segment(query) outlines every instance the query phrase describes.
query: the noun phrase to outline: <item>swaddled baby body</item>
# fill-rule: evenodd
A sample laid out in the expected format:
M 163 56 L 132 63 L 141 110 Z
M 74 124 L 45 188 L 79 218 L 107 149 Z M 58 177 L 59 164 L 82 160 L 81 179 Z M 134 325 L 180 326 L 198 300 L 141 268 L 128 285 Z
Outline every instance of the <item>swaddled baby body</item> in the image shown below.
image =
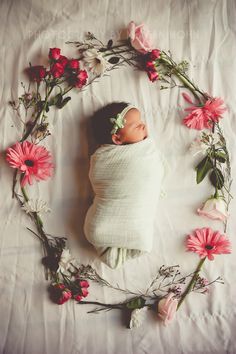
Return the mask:
M 116 268 L 129 259 L 151 251 L 154 231 L 154 221 L 164 173 L 164 160 L 152 139 L 148 135 L 146 126 L 141 119 L 140 111 L 132 105 L 122 102 L 120 103 L 113 103 L 99 110 L 94 116 L 92 122 L 95 136 L 100 146 L 91 157 L 89 176 L 95 195 L 94 200 L 86 215 L 84 226 L 84 231 L 87 238 L 95 247 L 102 261 L 112 268 Z

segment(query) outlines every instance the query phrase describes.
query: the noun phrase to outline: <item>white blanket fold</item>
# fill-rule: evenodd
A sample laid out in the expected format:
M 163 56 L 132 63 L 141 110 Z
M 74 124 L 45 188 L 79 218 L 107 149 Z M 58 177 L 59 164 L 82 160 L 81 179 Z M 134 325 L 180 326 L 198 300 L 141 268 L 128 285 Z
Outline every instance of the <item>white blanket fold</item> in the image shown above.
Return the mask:
M 152 248 L 154 220 L 157 211 L 156 209 L 161 189 L 161 186 L 164 175 L 164 163 L 162 155 L 151 138 L 147 138 L 140 142 L 132 144 L 119 146 L 109 144 L 103 145 L 91 156 L 89 176 L 95 195 L 94 201 L 87 213 L 84 226 L 84 231 L 87 238 L 95 247 L 102 256 L 102 259 L 112 268 L 125 261 L 125 258 L 131 258 L 146 252 L 150 252 Z M 112 261 L 109 257 L 113 257 Z

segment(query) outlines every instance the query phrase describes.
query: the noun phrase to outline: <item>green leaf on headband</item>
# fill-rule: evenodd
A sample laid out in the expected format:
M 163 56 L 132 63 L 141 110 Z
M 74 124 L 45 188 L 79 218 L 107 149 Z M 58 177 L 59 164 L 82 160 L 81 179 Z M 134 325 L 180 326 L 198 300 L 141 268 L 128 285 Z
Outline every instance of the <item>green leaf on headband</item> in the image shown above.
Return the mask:
M 117 64 L 119 61 L 119 57 L 112 57 L 107 61 L 112 64 Z
M 141 297 L 137 297 L 139 298 L 135 298 L 130 301 L 126 304 L 126 307 L 129 309 L 135 309 L 142 308 L 145 304 L 145 300 Z
M 213 168 L 215 169 L 211 172 L 210 176 L 210 180 L 213 186 L 217 188 L 218 189 L 222 189 L 222 188 L 224 184 L 224 178 L 222 172 L 217 168 Z
M 196 181 L 198 185 L 204 179 L 207 174 L 213 167 L 211 159 L 210 160 L 209 156 L 206 156 L 196 167 L 197 174 L 196 177 Z

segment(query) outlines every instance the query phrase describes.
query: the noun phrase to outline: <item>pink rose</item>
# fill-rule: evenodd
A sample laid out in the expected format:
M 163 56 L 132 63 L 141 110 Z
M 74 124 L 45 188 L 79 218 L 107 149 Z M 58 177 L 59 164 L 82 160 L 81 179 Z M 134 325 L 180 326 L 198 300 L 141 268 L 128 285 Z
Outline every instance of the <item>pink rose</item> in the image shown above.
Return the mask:
M 164 325 L 168 325 L 173 319 L 177 310 L 178 300 L 174 298 L 175 296 L 175 294 L 170 292 L 166 298 L 163 298 L 159 301 L 157 311 L 158 309 L 158 316 L 164 323 Z
M 50 71 L 54 78 L 57 78 L 61 77 L 64 73 L 64 67 L 63 65 L 59 63 L 54 63 L 56 64 L 53 64 Z
M 144 24 L 142 24 L 138 26 L 132 21 L 131 21 L 128 26 L 128 36 L 130 39 L 132 47 L 142 54 L 145 54 L 153 49 L 153 45 L 150 32 L 145 28 L 144 29 Z
M 197 209 L 197 213 L 200 215 L 207 217 L 214 220 L 219 220 L 225 222 L 229 215 L 227 211 L 227 206 L 223 198 L 217 197 L 219 198 L 210 198 L 206 201 L 202 207 L 202 208 Z
M 156 71 L 147 71 L 148 76 L 150 81 L 154 82 L 155 81 L 158 79 L 158 72 Z
M 50 48 L 49 54 L 49 58 L 54 60 L 58 60 L 60 57 L 60 55 L 61 49 L 57 48 Z

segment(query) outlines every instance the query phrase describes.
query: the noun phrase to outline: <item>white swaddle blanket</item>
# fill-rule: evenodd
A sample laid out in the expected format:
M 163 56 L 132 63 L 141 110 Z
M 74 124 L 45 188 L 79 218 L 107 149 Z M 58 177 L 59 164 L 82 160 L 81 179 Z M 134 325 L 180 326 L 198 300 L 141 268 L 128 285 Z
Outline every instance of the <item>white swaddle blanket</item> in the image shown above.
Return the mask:
M 154 220 L 164 174 L 165 162 L 160 152 L 151 138 L 147 138 L 140 142 L 126 145 L 118 145 L 106 144 L 97 149 L 91 157 L 89 176 L 95 195 L 93 203 L 89 209 L 85 218 L 84 231 L 88 241 L 94 245 L 103 261 L 112 268 L 115 268 L 128 259 L 136 257 L 145 252 L 150 252 L 152 248 Z

